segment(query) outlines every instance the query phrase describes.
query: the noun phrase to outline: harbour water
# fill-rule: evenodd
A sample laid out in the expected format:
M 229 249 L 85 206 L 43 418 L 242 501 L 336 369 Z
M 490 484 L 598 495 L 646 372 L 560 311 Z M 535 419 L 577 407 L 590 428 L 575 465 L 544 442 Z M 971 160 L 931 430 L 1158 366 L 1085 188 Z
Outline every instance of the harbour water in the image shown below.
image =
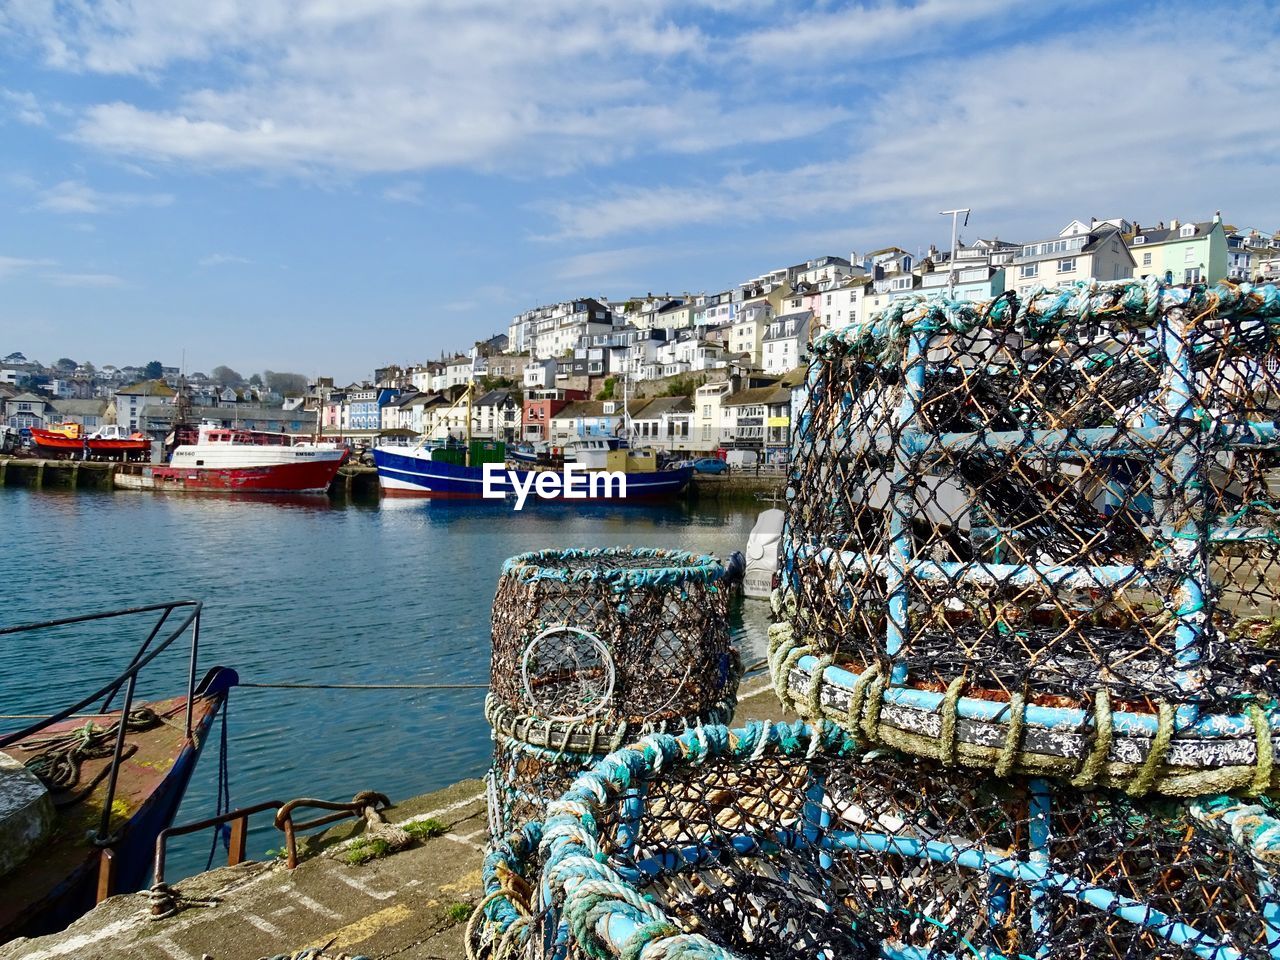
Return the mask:
M 387 500 L 336 504 L 322 497 L 248 499 L 135 493 L 9 489 L 0 492 L 0 624 L 7 625 L 180 598 L 203 599 L 200 670 L 217 663 L 238 669 L 242 681 L 265 683 L 487 683 L 490 606 L 503 559 L 526 550 L 573 546 L 662 546 L 720 555 L 743 548 L 757 512 L 748 504 L 595 505 L 538 504 L 515 514 L 508 504 Z M 230 788 L 233 805 L 305 796 L 344 800 L 367 788 L 401 799 L 484 773 L 490 748 L 481 690 L 304 690 L 244 688 L 231 693 L 228 730 Z M 125 667 L 144 634 L 137 624 L 57 633 L 0 646 L 0 715 L 47 713 L 85 695 Z M 213 812 L 218 788 L 218 742 L 209 742 L 178 820 L 200 819 Z M 766 604 L 734 601 L 731 626 L 748 662 L 764 655 Z M 173 648 L 144 674 L 141 697 L 180 693 L 186 670 L 185 650 Z M 175 877 L 204 868 L 208 836 L 174 846 L 169 872 Z M 260 819 L 250 837 L 251 856 L 280 845 L 280 834 Z M 18 721 L 0 719 L 0 729 L 14 729 Z

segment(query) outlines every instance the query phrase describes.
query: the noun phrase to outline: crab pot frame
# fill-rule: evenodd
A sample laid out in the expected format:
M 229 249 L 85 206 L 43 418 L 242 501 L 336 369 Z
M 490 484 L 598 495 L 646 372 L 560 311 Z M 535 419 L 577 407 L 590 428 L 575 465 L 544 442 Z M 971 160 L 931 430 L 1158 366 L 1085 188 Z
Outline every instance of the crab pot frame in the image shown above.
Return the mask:
M 651 737 L 605 758 L 550 807 L 546 821 L 529 823 L 492 847 L 484 865 L 485 896 L 467 929 L 467 956 L 540 960 L 592 958 L 758 960 L 1005 958 L 1198 957 L 1213 960 L 1280 957 L 1280 902 L 1273 884 L 1280 857 L 1280 825 L 1264 807 L 1223 797 L 1195 801 L 1142 799 L 1107 790 L 1084 791 L 1037 777 L 979 783 L 916 758 L 879 751 L 867 754 L 835 724 L 752 724 L 737 730 L 715 727 Z
M 493 605 L 491 691 L 496 700 L 519 714 L 548 719 L 617 725 L 624 722 L 639 725 L 698 717 L 731 694 L 736 679 L 728 629 L 726 599 L 720 583 L 725 571 L 716 559 L 675 550 L 610 548 L 589 550 L 550 550 L 520 555 L 506 561 Z
M 679 732 L 691 725 L 729 722 L 735 706 L 740 664 L 729 638 L 725 595 L 720 586 L 724 568 L 712 558 L 679 551 L 617 548 L 545 551 L 518 556 L 506 561 L 493 608 L 493 659 L 486 715 L 494 732 L 495 754 L 489 777 L 490 835 L 498 836 L 519 822 L 541 814 L 546 802 L 562 794 L 583 769 L 624 744 L 651 732 Z
M 790 631 L 775 636 L 775 676 L 782 698 L 816 718 L 854 705 L 851 725 L 911 753 L 1011 771 L 1087 775 L 1092 782 L 1191 795 L 1213 789 L 1270 789 L 1280 673 L 1270 668 L 1280 624 L 1280 509 L 1272 485 L 1280 465 L 1280 298 L 1275 287 L 1164 288 L 1153 282 L 1125 282 L 1037 292 L 1021 303 L 1012 293 L 986 304 L 905 298 L 871 321 L 825 335 L 815 344 L 806 400 L 797 420 L 783 549 L 784 586 L 777 603 Z M 834 664 L 840 690 L 824 690 L 823 672 Z
M 678 733 L 693 725 L 730 723 L 736 706 L 736 682 L 726 692 L 726 699 L 703 711 L 698 717 L 642 724 L 623 722 L 610 728 L 598 723 L 560 722 L 519 715 L 501 706 L 491 694 L 486 700 L 486 716 L 493 730 L 494 758 L 487 780 L 487 797 L 490 837 L 499 837 L 523 823 L 544 817 L 546 805 L 568 790 L 577 777 L 607 754 L 650 733 Z M 733 671 L 735 678 L 740 672 L 735 654 Z

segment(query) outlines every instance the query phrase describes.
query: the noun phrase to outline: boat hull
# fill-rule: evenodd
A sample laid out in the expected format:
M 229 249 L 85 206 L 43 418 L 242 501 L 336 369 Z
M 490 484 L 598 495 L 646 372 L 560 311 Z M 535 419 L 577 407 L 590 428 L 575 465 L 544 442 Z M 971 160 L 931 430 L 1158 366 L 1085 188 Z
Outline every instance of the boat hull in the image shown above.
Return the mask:
M 484 499 L 484 473 L 482 467 L 468 467 L 432 461 L 428 453 L 416 454 L 412 452 L 375 448 L 373 454 L 383 492 L 389 496 L 411 496 L 442 499 Z M 626 496 L 608 495 L 569 497 L 560 496 L 541 498 L 531 492 L 526 503 L 539 499 L 619 501 L 624 502 L 676 496 L 684 490 L 693 475 L 691 467 L 677 470 L 626 474 Z M 522 485 L 534 471 L 516 469 L 502 472 L 502 483 L 492 485 L 509 496 L 514 496 L 514 491 L 507 479 L 508 472 L 516 474 Z
M 83 438 L 73 438 L 61 434 L 33 428 L 32 437 L 38 447 L 60 453 L 83 453 L 86 449 L 92 454 L 115 453 L 143 453 L 150 450 L 150 440 Z
M 239 682 L 236 671 L 216 666 L 207 673 L 194 698 L 191 740 L 179 733 L 180 743 L 171 755 L 171 766 L 159 759 L 128 765 L 128 772 L 122 772 L 117 794 L 131 808 L 127 820 L 115 825 L 113 893 L 132 892 L 149 885 L 158 833 L 172 825 L 210 730 L 231 688 Z M 19 866 L 0 883 L 0 944 L 18 936 L 36 936 L 62 930 L 96 903 L 100 864 L 100 849 L 86 842 L 65 839 L 53 842 L 44 863 L 36 865 L 39 877 Z M 151 705 L 173 717 L 172 724 L 181 724 L 187 698 L 181 697 Z M 83 725 L 84 720 L 70 720 L 42 731 L 42 735 Z M 57 881 L 47 879 L 56 874 Z
M 316 459 L 251 467 L 212 467 L 156 466 L 151 470 L 155 489 L 173 488 L 198 491 L 241 492 L 326 493 L 342 463 L 341 459 Z

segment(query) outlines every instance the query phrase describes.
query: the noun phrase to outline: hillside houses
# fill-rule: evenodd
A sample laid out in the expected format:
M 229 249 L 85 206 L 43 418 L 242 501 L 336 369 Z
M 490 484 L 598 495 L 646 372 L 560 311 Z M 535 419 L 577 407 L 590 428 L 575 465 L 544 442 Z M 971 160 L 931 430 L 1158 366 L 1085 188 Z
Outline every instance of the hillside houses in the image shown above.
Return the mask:
M 589 289 L 500 319 L 492 336 L 458 335 L 458 350 L 421 363 L 402 356 L 374 370 L 372 379 L 336 387 L 332 379 L 318 378 L 305 397 L 284 398 L 260 384 L 220 383 L 199 372 L 183 377 L 171 366 L 149 380 L 143 368 L 67 361 L 50 368 L 0 344 L 0 402 L 7 425 L 36 425 L 54 417 L 120 424 L 149 432 L 172 420 L 181 388 L 185 404 L 222 419 L 275 423 L 288 431 L 304 421 L 286 415 L 298 408 L 327 436 L 372 443 L 381 435 L 412 437 L 473 436 L 518 442 L 630 433 L 641 443 L 672 450 L 707 451 L 742 445 L 781 457 L 789 438 L 794 391 L 803 396 L 802 371 L 817 337 L 852 323 L 867 323 L 892 304 L 940 297 L 982 303 L 1013 291 L 1019 298 L 1084 282 L 1134 279 L 1166 283 L 1267 282 L 1280 278 L 1280 232 L 1225 222 L 1220 213 L 1203 211 L 1196 216 L 1141 224 L 1125 217 L 1069 219 L 1059 226 L 1047 223 L 1039 238 L 1013 240 L 993 235 L 959 237 L 955 250 L 890 244 L 847 251 L 808 251 L 808 259 L 795 259 L 725 286 L 609 297 Z M 474 383 L 470 421 L 458 397 Z

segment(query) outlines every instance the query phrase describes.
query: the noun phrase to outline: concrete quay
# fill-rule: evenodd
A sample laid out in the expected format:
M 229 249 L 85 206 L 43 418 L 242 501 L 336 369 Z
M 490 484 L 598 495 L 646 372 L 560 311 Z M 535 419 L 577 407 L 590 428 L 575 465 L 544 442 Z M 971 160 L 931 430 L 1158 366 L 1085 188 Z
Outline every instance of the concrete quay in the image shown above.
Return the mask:
M 299 866 L 290 872 L 281 860 L 227 866 L 171 885 L 187 900 L 217 900 L 215 905 L 189 907 L 166 919 L 152 920 L 147 892 L 111 897 L 62 932 L 34 939 L 17 939 L 0 947 L 0 960 L 251 960 L 329 945 L 328 955 L 362 955 L 379 960 L 457 960 L 465 955 L 463 940 L 467 919 L 481 895 L 481 861 L 488 828 L 482 780 L 464 780 L 445 789 L 398 803 L 384 814 L 390 822 L 404 824 L 433 819 L 447 826 L 446 832 L 379 859 L 353 866 L 341 857 L 363 830 L 361 821 L 348 821 L 309 839 Z M 735 723 L 756 719 L 785 719 L 767 678 L 757 675 L 744 681 Z

